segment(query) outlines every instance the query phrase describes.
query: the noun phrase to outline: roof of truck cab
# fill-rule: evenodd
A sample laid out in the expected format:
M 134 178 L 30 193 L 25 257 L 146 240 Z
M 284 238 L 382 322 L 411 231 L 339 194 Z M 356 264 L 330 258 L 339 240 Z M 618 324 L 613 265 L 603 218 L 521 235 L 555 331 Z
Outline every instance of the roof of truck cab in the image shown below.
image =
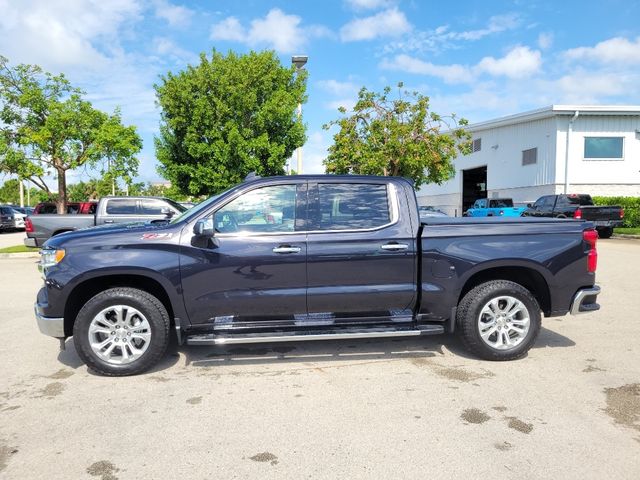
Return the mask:
M 261 177 L 257 176 L 250 179 L 242 183 L 251 183 L 260 181 L 301 179 L 313 181 L 332 180 L 361 181 L 369 181 L 373 180 L 377 181 L 406 182 L 413 184 L 412 180 L 404 177 L 394 176 L 361 175 L 355 175 L 347 174 L 343 175 L 329 174 L 304 174 L 300 175 L 292 175 L 270 176 Z

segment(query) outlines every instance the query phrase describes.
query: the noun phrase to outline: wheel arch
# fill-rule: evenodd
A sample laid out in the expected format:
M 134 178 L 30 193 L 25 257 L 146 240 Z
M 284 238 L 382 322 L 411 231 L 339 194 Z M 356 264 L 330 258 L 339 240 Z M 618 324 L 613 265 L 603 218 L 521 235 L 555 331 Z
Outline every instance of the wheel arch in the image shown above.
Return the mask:
M 551 305 L 551 296 L 548 283 L 542 273 L 530 266 L 520 265 L 516 266 L 494 266 L 482 269 L 471 274 L 466 280 L 458 298 L 458 304 L 467 293 L 477 286 L 483 283 L 494 280 L 505 280 L 520 284 L 525 288 L 531 292 L 538 302 L 542 311 L 547 315 L 552 310 Z
M 65 307 L 64 314 L 64 331 L 66 336 L 71 336 L 73 331 L 73 327 L 78 313 L 88 300 L 97 294 L 110 288 L 123 287 L 133 288 L 147 292 L 157 298 L 163 305 L 167 311 L 172 326 L 174 322 L 174 309 L 167 291 L 163 285 L 157 280 L 148 276 L 141 274 L 108 274 L 87 279 L 74 286 L 68 297 Z

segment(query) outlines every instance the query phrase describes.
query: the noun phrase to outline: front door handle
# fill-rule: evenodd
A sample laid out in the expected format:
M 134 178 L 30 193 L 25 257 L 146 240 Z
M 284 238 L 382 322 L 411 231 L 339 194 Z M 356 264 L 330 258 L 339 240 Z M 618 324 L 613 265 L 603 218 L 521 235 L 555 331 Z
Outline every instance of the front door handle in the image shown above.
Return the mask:
M 114 223 L 114 221 L 112 220 L 104 220 L 104 223 Z
M 408 244 L 393 243 L 389 243 L 381 246 L 382 250 L 393 251 L 400 251 L 407 250 L 409 246 Z
M 285 245 L 281 245 L 281 246 L 273 248 L 272 252 L 279 254 L 286 254 L 299 253 L 302 249 L 299 247 Z

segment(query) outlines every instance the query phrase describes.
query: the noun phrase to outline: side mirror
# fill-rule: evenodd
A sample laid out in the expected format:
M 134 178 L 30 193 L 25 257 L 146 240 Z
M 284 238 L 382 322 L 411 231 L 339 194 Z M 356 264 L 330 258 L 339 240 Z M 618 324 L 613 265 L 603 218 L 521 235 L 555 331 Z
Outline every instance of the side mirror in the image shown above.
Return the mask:
M 174 215 L 174 211 L 169 208 L 165 207 L 161 209 L 161 214 L 162 214 L 170 218 Z
M 214 237 L 215 233 L 213 226 L 213 222 L 212 218 L 207 218 L 205 219 L 199 219 L 195 224 L 193 230 L 194 235 L 198 237 L 205 237 L 210 238 Z

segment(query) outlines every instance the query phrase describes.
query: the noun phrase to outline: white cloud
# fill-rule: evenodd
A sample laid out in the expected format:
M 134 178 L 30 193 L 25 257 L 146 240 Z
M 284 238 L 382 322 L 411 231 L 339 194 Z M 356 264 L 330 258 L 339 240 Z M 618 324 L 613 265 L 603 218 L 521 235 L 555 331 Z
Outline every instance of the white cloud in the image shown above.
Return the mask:
M 341 82 L 341 81 L 330 79 L 328 80 L 321 80 L 316 82 L 319 87 L 325 91 L 331 94 L 336 95 L 344 95 L 353 94 L 357 93 L 360 87 L 354 83 L 350 81 Z
M 506 76 L 512 78 L 524 78 L 529 77 L 539 71 L 542 64 L 541 52 L 524 46 L 517 46 L 512 49 L 503 58 L 485 57 L 480 61 L 476 67 L 477 71 L 488 73 L 495 76 Z
M 438 65 L 417 59 L 405 54 L 399 54 L 391 61 L 384 59 L 379 66 L 384 69 L 404 71 L 408 73 L 432 76 L 440 78 L 447 83 L 463 83 L 473 81 L 473 75 L 469 67 L 457 64 L 445 65 Z
M 449 25 L 442 25 L 432 30 L 422 31 L 411 31 L 410 34 L 398 41 L 389 43 L 384 49 L 385 54 L 399 51 L 404 52 L 438 52 L 452 48 L 456 48 L 459 43 L 463 42 L 478 41 L 485 37 L 516 29 L 522 24 L 522 20 L 521 16 L 515 13 L 509 13 L 490 17 L 484 28 L 462 31 L 451 30 Z
M 111 56 L 121 51 L 119 39 L 122 31 L 126 26 L 141 19 L 142 7 L 139 2 L 131 0 L 116 0 L 107 2 L 92 0 L 82 3 L 62 0 L 13 2 L 0 0 L 0 51 L 11 60 L 23 63 L 35 63 L 52 70 L 61 70 L 70 66 L 99 67 Z
M 413 74 L 432 76 L 438 78 L 449 84 L 468 83 L 475 81 L 477 77 L 485 73 L 494 76 L 502 76 L 521 79 L 532 76 L 540 70 L 542 62 L 541 53 L 536 50 L 532 50 L 527 47 L 517 46 L 512 49 L 503 57 L 497 59 L 493 57 L 484 57 L 474 66 L 455 64 L 440 65 L 418 59 L 405 54 L 396 55 L 393 60 L 383 59 L 379 68 L 401 71 Z
M 391 8 L 368 17 L 360 18 L 353 20 L 342 27 L 340 31 L 340 36 L 342 40 L 347 42 L 351 41 L 370 40 L 379 37 L 396 37 L 411 31 L 412 27 L 404 14 L 396 8 Z
M 210 37 L 213 40 L 241 41 L 246 40 L 246 32 L 236 17 L 230 16 L 212 26 Z
M 490 35 L 517 28 L 521 23 L 520 15 L 513 13 L 499 15 L 490 17 L 488 24 L 485 28 L 474 30 L 458 32 L 448 32 L 446 36 L 452 39 L 457 39 L 474 41 Z
M 622 37 L 615 37 L 601 42 L 592 47 L 580 47 L 567 50 L 565 53 L 566 58 L 573 60 L 590 60 L 605 64 L 623 64 L 627 63 L 640 64 L 640 36 L 634 40 L 630 40 Z
M 157 0 L 154 2 L 155 6 L 155 14 L 156 16 L 165 20 L 173 27 L 185 27 L 190 24 L 194 11 L 184 6 L 171 4 L 166 0 Z
M 155 37 L 153 40 L 153 44 L 155 52 L 164 59 L 169 58 L 175 61 L 182 62 L 188 62 L 192 63 L 197 61 L 197 55 L 176 45 L 171 39 L 164 37 Z
M 315 83 L 323 91 L 327 92 L 327 96 L 331 97 L 324 104 L 325 108 L 335 111 L 342 107 L 348 110 L 352 110 L 357 101 L 358 93 L 361 87 L 362 86 L 350 81 L 340 81 L 333 79 L 321 80 Z
M 300 16 L 287 14 L 278 8 L 270 10 L 264 18 L 256 18 L 250 22 L 250 26 L 246 28 L 234 17 L 228 17 L 212 26 L 210 38 L 216 40 L 236 41 L 252 46 L 265 45 L 281 53 L 292 53 L 296 52 L 305 46 L 310 38 L 317 37 L 330 36 L 330 31 L 325 27 L 317 25 L 302 25 L 302 20 Z
M 550 48 L 553 44 L 554 37 L 553 33 L 547 32 L 543 32 L 539 34 L 538 39 L 538 46 L 542 49 L 546 49 Z
M 251 21 L 251 27 L 249 33 L 249 41 L 254 44 L 266 44 L 271 46 L 276 50 L 280 52 L 293 52 L 305 37 L 304 31 L 300 27 L 301 17 L 294 15 L 289 15 L 278 9 L 271 9 L 264 19 L 256 19 Z
M 390 0 L 345 0 L 345 3 L 350 7 L 355 10 L 368 10 L 387 7 L 392 3 Z

